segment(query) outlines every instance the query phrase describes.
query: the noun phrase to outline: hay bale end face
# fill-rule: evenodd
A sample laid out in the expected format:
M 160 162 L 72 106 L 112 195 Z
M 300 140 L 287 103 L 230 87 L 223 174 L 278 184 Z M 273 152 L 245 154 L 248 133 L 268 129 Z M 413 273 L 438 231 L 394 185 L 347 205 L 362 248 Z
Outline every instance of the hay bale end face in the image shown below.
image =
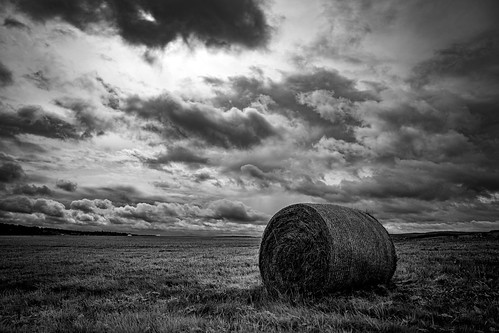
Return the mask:
M 396 267 L 396 256 L 394 246 L 385 228 L 372 216 L 357 210 L 329 204 L 295 204 L 282 209 L 271 218 L 263 234 L 259 256 L 259 265 L 262 281 L 270 294 L 318 294 L 373 285 L 388 282 L 393 275 Z

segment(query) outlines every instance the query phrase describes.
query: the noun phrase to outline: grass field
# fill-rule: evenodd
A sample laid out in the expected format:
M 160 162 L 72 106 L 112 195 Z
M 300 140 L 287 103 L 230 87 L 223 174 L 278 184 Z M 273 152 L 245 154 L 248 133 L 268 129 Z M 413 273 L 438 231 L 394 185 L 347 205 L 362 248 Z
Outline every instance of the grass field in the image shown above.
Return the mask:
M 447 237 L 396 241 L 398 265 L 392 285 L 333 295 L 315 300 L 271 299 L 262 287 L 259 275 L 257 257 L 260 239 L 246 238 L 217 238 L 117 237 L 91 236 L 2 236 L 0 242 L 0 332 L 306 332 L 428 332 L 437 331 L 460 332 L 499 332 L 499 243 L 497 239 Z

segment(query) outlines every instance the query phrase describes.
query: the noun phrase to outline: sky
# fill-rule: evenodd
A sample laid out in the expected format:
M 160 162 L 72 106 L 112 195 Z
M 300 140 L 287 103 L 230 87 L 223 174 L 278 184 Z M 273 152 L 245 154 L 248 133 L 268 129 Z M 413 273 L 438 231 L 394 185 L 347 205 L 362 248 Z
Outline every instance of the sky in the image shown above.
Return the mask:
M 0 222 L 56 228 L 168 235 L 260 235 L 271 216 L 286 205 L 301 202 L 331 203 L 371 212 L 391 233 L 436 231 L 440 230 L 483 231 L 499 229 L 499 2 L 495 0 L 376 0 L 237 0 L 121 0 L 0 0 Z

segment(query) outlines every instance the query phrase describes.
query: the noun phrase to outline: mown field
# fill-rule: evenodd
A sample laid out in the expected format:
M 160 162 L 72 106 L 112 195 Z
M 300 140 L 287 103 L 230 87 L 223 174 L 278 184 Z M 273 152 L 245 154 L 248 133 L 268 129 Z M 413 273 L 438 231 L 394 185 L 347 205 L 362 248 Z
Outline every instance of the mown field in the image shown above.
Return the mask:
M 398 267 L 391 285 L 367 290 L 340 293 L 313 300 L 271 299 L 261 285 L 257 262 L 259 239 L 247 238 L 217 238 L 117 237 L 91 236 L 1 236 L 0 241 L 0 332 L 435 332 L 499 332 L 499 240 L 491 238 L 462 238 L 442 237 L 396 241 Z

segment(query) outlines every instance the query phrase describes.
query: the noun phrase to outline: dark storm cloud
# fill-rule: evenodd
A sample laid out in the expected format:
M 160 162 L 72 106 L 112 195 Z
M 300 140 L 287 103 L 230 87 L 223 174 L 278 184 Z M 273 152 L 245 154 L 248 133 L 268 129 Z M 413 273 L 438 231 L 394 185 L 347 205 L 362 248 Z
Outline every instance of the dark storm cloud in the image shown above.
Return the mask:
M 247 148 L 258 144 L 267 137 L 278 136 L 278 131 L 263 115 L 254 109 L 249 108 L 242 111 L 235 108 L 225 111 L 204 104 L 192 102 L 181 102 L 167 95 L 145 100 L 135 97 L 129 99 L 126 111 L 137 115 L 145 119 L 154 119 L 160 121 L 166 129 L 165 135 L 176 138 L 188 138 L 201 139 L 209 144 L 226 148 L 234 147 L 239 148 Z
M 305 175 L 300 177 L 292 182 L 285 184 L 286 190 L 302 194 L 313 197 L 322 198 L 329 202 L 338 203 L 344 203 L 349 202 L 350 198 L 342 192 L 338 186 L 327 185 L 324 181 L 310 177 Z
M 499 96 L 481 102 L 471 101 L 467 102 L 470 113 L 479 119 L 479 123 L 476 127 L 475 131 L 469 135 L 471 141 L 480 149 L 480 153 L 484 155 L 486 158 L 482 158 L 480 162 L 482 166 L 495 169 L 499 161 L 499 157 L 497 153 L 497 143 L 499 139 L 499 114 L 497 111 L 497 107 L 499 104 Z
M 6 161 L 8 162 L 3 162 L 0 166 L 0 181 L 5 182 L 9 182 L 14 181 L 20 179 L 24 176 L 24 172 L 21 166 L 18 164 L 14 162 L 10 162 Z
M 199 183 L 212 179 L 214 179 L 210 174 L 205 172 L 200 172 L 202 173 L 198 173 L 194 174 L 194 181 L 198 183 Z
M 84 188 L 80 188 L 80 190 L 85 197 L 93 199 L 108 200 L 112 202 L 116 206 L 120 206 L 137 203 L 144 202 L 149 203 L 154 202 L 159 200 L 159 198 L 153 197 L 149 197 L 145 195 L 132 186 L 116 186 L 112 187 Z
M 217 94 L 213 104 L 227 108 L 234 105 L 240 108 L 250 105 L 270 113 L 278 113 L 300 122 L 312 134 L 313 129 L 323 127 L 311 140 L 310 147 L 302 152 L 303 145 L 283 147 L 287 154 L 262 154 L 263 149 L 246 156 L 235 155 L 225 163 L 225 170 L 242 188 L 249 184 L 265 188 L 277 185 L 288 191 L 346 205 L 369 203 L 371 208 L 391 220 L 401 220 L 395 212 L 382 210 L 395 200 L 405 203 L 406 217 L 418 222 L 416 211 L 420 210 L 421 221 L 435 221 L 444 217 L 443 213 L 434 211 L 430 205 L 439 205 L 442 211 L 448 205 L 448 216 L 468 221 L 473 218 L 472 211 L 459 215 L 455 207 L 470 205 L 478 209 L 480 200 L 495 200 L 499 176 L 495 169 L 499 160 L 497 155 L 498 121 L 496 109 L 499 101 L 493 94 L 495 69 L 487 55 L 482 58 L 484 68 L 456 73 L 445 73 L 442 77 L 458 77 L 468 82 L 490 82 L 493 86 L 482 85 L 484 91 L 476 90 L 472 98 L 464 90 L 462 96 L 458 92 L 435 86 L 439 89 L 391 89 L 381 86 L 366 92 L 356 90 L 355 82 L 334 72 L 318 69 L 311 73 L 284 75 L 283 81 L 275 82 L 258 77 L 233 77 L 226 81 L 215 78 L 204 78 Z M 328 173 L 332 172 L 334 181 L 336 171 L 351 176 L 338 183 L 330 183 Z M 493 208 L 484 208 L 480 216 L 487 217 Z M 365 166 L 371 175 L 362 174 Z M 438 83 L 438 74 L 430 81 Z M 289 153 L 294 147 L 298 154 Z
M 24 23 L 20 21 L 15 18 L 11 17 L 6 17 L 8 18 L 5 18 L 3 26 L 10 28 L 24 29 L 29 30 L 30 28 Z
M 386 222 L 392 228 L 408 231 L 407 229 L 416 226 L 424 231 L 429 231 L 435 228 L 435 223 L 438 230 L 445 230 L 462 229 L 473 230 L 476 223 L 484 223 L 485 231 L 497 228 L 497 212 L 498 206 L 497 202 L 491 202 L 485 203 L 478 200 L 473 201 L 455 202 L 427 202 L 408 199 L 390 199 L 378 203 L 372 207 L 378 212 L 374 215 L 381 220 Z
M 168 164 L 172 162 L 178 162 L 197 165 L 201 164 L 205 164 L 208 162 L 208 158 L 202 156 L 196 153 L 185 147 L 179 146 L 169 147 L 167 153 L 159 155 L 155 158 L 151 159 L 147 159 L 145 162 L 151 165 L 162 164 Z
M 282 184 L 286 182 L 283 178 L 273 173 L 267 172 L 262 171 L 261 169 L 254 165 L 250 164 L 247 164 L 240 167 L 241 174 L 248 177 L 257 183 L 260 187 L 264 188 L 268 187 L 273 183 L 278 183 Z
M 257 167 L 253 165 L 249 164 L 241 166 L 241 172 L 250 176 L 261 180 L 266 180 L 268 177 L 266 173 L 265 173 Z
M 321 173 L 293 170 L 293 180 L 285 179 L 279 183 L 289 191 L 320 198 L 333 202 L 342 203 L 373 201 L 378 203 L 377 209 L 381 203 L 398 198 L 418 202 L 445 202 L 449 204 L 472 201 L 480 197 L 492 198 L 497 190 L 499 176 L 495 167 L 499 161 L 496 148 L 497 132 L 493 130 L 495 99 L 474 107 L 465 99 L 445 91 L 402 92 L 393 90 L 380 93 L 381 101 L 369 100 L 347 104 L 351 111 L 359 120 L 359 126 L 352 126 L 356 141 L 352 142 L 330 139 L 321 139 L 314 147 L 319 149 L 313 160 L 317 162 L 327 155 L 341 156 L 332 160 L 342 161 L 338 168 L 359 178 L 340 181 L 339 185 L 328 184 Z M 240 170 L 256 179 L 264 179 L 267 174 L 258 169 L 245 167 Z M 359 176 L 362 167 L 368 167 L 373 175 Z M 326 100 L 325 106 L 331 107 L 338 101 Z M 327 174 L 329 168 L 336 168 L 332 164 L 322 171 Z M 487 126 L 493 126 L 488 130 L 483 130 Z
M 476 140 L 485 124 L 481 116 L 471 109 L 468 102 L 461 97 L 444 90 L 432 91 L 423 90 L 419 92 L 396 90 L 387 90 L 380 94 L 381 101 L 368 101 L 353 104 L 353 112 L 362 125 L 353 128 L 357 142 L 367 148 L 373 157 L 380 161 L 387 161 L 395 159 L 414 159 L 444 162 L 460 163 L 476 161 L 483 164 L 483 143 Z
M 493 28 L 436 51 L 434 55 L 413 68 L 412 75 L 408 80 L 412 86 L 415 96 L 403 103 L 403 107 L 398 107 L 388 112 L 379 113 L 385 124 L 392 124 L 391 130 L 409 125 L 420 129 L 416 139 L 405 135 L 406 140 L 397 139 L 398 142 L 425 142 L 435 148 L 433 154 L 446 161 L 461 157 L 461 162 L 467 162 L 477 167 L 485 167 L 493 170 L 499 161 L 496 142 L 499 137 L 499 115 L 496 111 L 499 104 L 497 93 L 499 86 L 499 43 L 497 20 Z M 433 133 L 441 133 L 441 135 L 427 135 Z M 405 151 L 414 151 L 414 149 L 405 149 Z M 374 108 L 374 112 L 378 114 L 378 110 Z M 499 8 L 496 3 L 496 13 Z M 418 157 L 418 153 L 412 155 Z
M 112 127 L 112 122 L 108 119 L 104 119 L 99 113 L 96 106 L 92 102 L 77 98 L 64 97 L 66 98 L 60 98 L 53 101 L 54 104 L 72 111 L 80 127 L 84 133 L 82 137 L 89 136 L 93 134 L 103 134 L 104 131 Z
M 413 69 L 413 75 L 409 81 L 415 86 L 419 87 L 435 80 L 440 80 L 445 77 L 465 77 L 472 80 L 495 80 L 497 85 L 499 78 L 498 60 L 499 58 L 499 30 L 492 30 L 474 37 L 466 42 L 456 43 L 447 48 L 437 51 L 434 57 L 422 62 Z
M 396 131 L 405 126 L 410 126 L 429 133 L 445 133 L 452 129 L 461 132 L 466 132 L 473 131 L 478 123 L 478 119 L 457 99 L 445 99 L 445 93 L 441 92 L 441 96 L 429 95 L 387 96 L 387 103 L 367 103 L 362 106 L 365 112 L 363 116 L 367 117 L 372 116 L 377 119 L 372 119 L 371 123 L 375 122 L 383 126 L 382 130 L 388 132 Z
M 56 181 L 56 187 L 68 192 L 75 192 L 77 188 L 77 183 L 66 180 L 61 179 Z
M 250 106 L 261 95 L 269 96 L 278 105 L 286 108 L 292 111 L 303 111 L 303 106 L 296 102 L 296 94 L 304 92 L 309 92 L 317 90 L 325 90 L 334 91 L 335 96 L 347 98 L 354 101 L 364 100 L 373 98 L 368 92 L 359 91 L 355 86 L 356 82 L 340 74 L 336 69 L 315 68 L 305 73 L 285 73 L 283 79 L 278 81 L 265 80 L 261 77 L 234 76 L 229 78 L 227 82 L 221 80 L 217 78 L 204 77 L 205 82 L 215 87 L 227 87 L 228 90 L 221 89 L 215 91 L 219 94 L 216 102 L 226 107 L 234 106 L 240 108 L 244 108 Z
M 499 190 L 499 173 L 493 168 L 484 166 L 477 162 L 464 160 L 456 163 L 445 161 L 435 161 L 425 160 L 423 155 L 420 159 L 396 159 L 392 161 L 379 159 L 377 164 L 362 163 L 372 169 L 372 175 L 360 177 L 354 180 L 342 180 L 339 185 L 328 185 L 318 177 L 295 177 L 296 181 L 289 181 L 283 184 L 288 190 L 337 202 L 358 202 L 364 200 L 374 200 L 381 203 L 387 199 L 414 199 L 425 201 L 456 202 L 474 200 L 479 196 L 490 197 Z
M 13 78 L 12 73 L 1 61 L 0 63 L 0 87 L 5 87 L 11 85 L 13 82 Z
M 334 91 L 335 95 L 339 97 L 343 97 L 355 101 L 369 99 L 373 98 L 369 93 L 357 90 L 355 87 L 356 82 L 340 74 L 336 69 L 315 68 L 312 72 L 303 74 L 299 73 L 291 74 L 280 84 L 281 88 L 287 87 L 295 92 L 306 92 L 318 90 L 329 90 Z
M 215 105 L 227 108 L 234 106 L 238 108 L 248 107 L 254 103 L 263 103 L 269 112 L 280 113 L 291 119 L 299 118 L 315 128 L 317 133 L 313 140 L 320 139 L 323 135 L 351 141 L 352 137 L 351 126 L 359 123 L 354 119 L 348 116 L 341 122 L 325 122 L 324 117 L 311 106 L 300 100 L 299 95 L 320 90 L 329 92 L 337 98 L 341 98 L 351 102 L 368 100 L 376 98 L 372 93 L 358 90 L 355 86 L 357 82 L 341 75 L 338 71 L 322 68 L 316 68 L 305 73 L 286 73 L 281 81 L 266 80 L 261 77 L 251 77 L 241 76 L 231 77 L 225 82 L 215 78 L 205 78 L 205 82 L 212 85 L 217 96 L 214 100 Z
M 5 105 L 0 103 L 0 128 L 2 131 L 2 136 L 14 136 L 20 134 L 32 134 L 49 138 L 66 139 L 78 139 L 80 136 L 73 125 L 59 118 L 55 115 L 45 111 L 39 106 L 30 105 L 19 108 L 17 112 Z
M 97 31 L 95 25 L 103 24 L 113 27 L 122 38 L 130 44 L 143 45 L 154 48 L 163 47 L 178 37 L 188 40 L 192 36 L 209 46 L 223 47 L 235 44 L 249 48 L 263 47 L 270 37 L 271 30 L 261 6 L 261 2 L 256 0 L 214 0 L 210 1 L 198 0 L 167 0 L 163 1 L 145 0 L 141 1 L 123 0 L 90 0 L 76 1 L 54 0 L 18 0 L 14 2 L 20 10 L 30 15 L 33 19 L 42 21 L 59 18 L 83 30 Z
M 102 102 L 104 105 L 109 107 L 115 110 L 119 109 L 121 104 L 120 95 L 119 97 L 118 89 L 107 83 L 100 77 L 96 77 L 96 79 L 102 86 L 106 91 L 107 92 L 107 96 L 103 96 L 102 98 Z
M 491 193 L 499 191 L 499 173 L 496 168 L 490 168 L 470 161 L 466 164 L 461 164 L 441 163 L 437 164 L 431 163 L 427 163 L 420 161 L 407 161 L 406 163 L 413 169 L 417 169 L 431 174 L 436 178 L 440 179 L 460 188 L 467 195 L 471 194 L 478 195 L 483 195 L 487 196 Z
M 220 106 L 228 108 L 233 106 L 241 109 L 250 106 L 258 97 L 258 96 L 267 92 L 268 88 L 263 78 L 242 76 L 235 76 L 229 78 L 227 82 L 215 77 L 205 77 L 204 82 L 216 88 L 223 88 L 219 90 L 215 89 L 218 97 L 214 101 Z M 224 89 L 226 86 L 230 89 L 227 91 Z
M 440 201 L 468 199 L 474 198 L 479 194 L 487 194 L 487 191 L 493 191 L 497 190 L 499 174 L 487 173 L 477 171 L 473 172 L 468 171 L 466 167 L 450 164 L 444 164 L 420 161 L 407 161 L 400 161 L 392 167 L 380 166 L 373 176 L 354 181 L 342 181 L 339 187 L 344 195 L 352 201 L 362 199 L 412 198 L 424 201 Z
M 18 162 L 12 158 L 0 152 L 0 182 L 11 182 L 19 180 L 25 176 L 24 170 Z
M 497 216 L 487 216 L 495 210 L 490 204 L 481 214 L 478 207 L 483 207 L 478 202 L 469 203 L 482 196 L 496 202 L 497 173 L 496 168 L 498 162 L 497 141 L 499 130 L 499 118 L 496 111 L 499 104 L 497 93 L 499 85 L 497 66 L 498 52 L 497 32 L 489 32 L 438 51 L 433 58 L 425 61 L 415 68 L 411 79 L 414 95 L 404 103 L 384 104 L 382 108 L 370 107 L 365 110 L 365 115 L 377 115 L 364 122 L 365 126 L 374 129 L 371 138 L 363 141 L 380 156 L 407 159 L 429 160 L 442 163 L 433 165 L 422 173 L 420 165 L 402 169 L 399 164 L 387 169 L 371 178 L 342 183 L 341 190 L 356 199 L 372 198 L 380 204 L 401 197 L 395 205 L 415 210 L 412 215 L 390 212 L 386 205 L 378 206 L 380 212 L 386 212 L 385 217 L 405 221 L 434 221 L 449 218 L 455 220 L 483 219 L 497 220 Z M 431 205 L 419 207 L 421 202 L 433 202 L 441 200 L 443 207 L 438 208 L 453 207 L 444 213 L 432 211 Z M 467 213 L 457 214 L 455 207 L 463 207 Z M 357 132 L 361 140 L 365 128 Z
M 17 194 L 22 194 L 34 196 L 35 195 L 45 195 L 49 196 L 52 194 L 52 190 L 45 185 L 41 186 L 32 185 L 26 184 L 20 184 L 15 186 L 12 193 Z

